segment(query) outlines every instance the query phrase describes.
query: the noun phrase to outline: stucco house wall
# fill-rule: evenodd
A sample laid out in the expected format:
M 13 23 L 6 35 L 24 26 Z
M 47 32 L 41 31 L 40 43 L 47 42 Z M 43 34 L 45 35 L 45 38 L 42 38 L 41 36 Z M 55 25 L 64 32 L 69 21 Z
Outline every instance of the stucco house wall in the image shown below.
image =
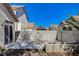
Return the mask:
M 13 43 L 15 40 L 14 34 L 15 36 L 14 28 L 15 30 L 14 24 L 14 20 L 8 11 L 4 4 L 1 3 L 0 6 L 0 43 L 1 45 L 5 45 L 5 35 L 4 31 L 5 33 L 4 25 L 7 25 L 12 26 L 13 34 Z M 5 21 L 8 21 L 12 23 L 8 23 Z

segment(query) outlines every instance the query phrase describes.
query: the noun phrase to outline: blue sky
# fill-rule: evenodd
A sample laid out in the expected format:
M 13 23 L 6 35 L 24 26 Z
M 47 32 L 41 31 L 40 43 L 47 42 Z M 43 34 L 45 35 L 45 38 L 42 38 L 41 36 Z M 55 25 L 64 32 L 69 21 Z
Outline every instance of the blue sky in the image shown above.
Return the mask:
M 24 4 L 20 3 L 17 4 L 13 3 L 16 5 L 24 5 L 25 7 L 26 13 L 28 17 L 28 21 L 30 22 L 34 22 L 36 26 L 41 26 L 48 27 L 52 24 L 58 24 L 62 21 L 67 20 L 70 16 L 74 16 L 78 14 L 79 14 L 79 4 L 75 3 L 28 3 Z

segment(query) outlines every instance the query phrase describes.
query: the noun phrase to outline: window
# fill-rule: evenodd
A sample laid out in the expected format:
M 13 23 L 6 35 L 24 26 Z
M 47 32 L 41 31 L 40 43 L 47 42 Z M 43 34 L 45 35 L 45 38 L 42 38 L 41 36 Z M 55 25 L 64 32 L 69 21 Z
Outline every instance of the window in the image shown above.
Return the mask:
M 8 44 L 8 27 L 9 26 L 5 25 L 5 33 L 4 31 L 5 37 L 5 44 Z
M 18 17 L 22 16 L 24 12 L 23 8 L 18 8 L 16 11 L 17 17 Z
M 5 44 L 11 43 L 13 39 L 13 35 L 12 26 L 8 25 L 6 25 L 4 26 L 5 30 L 4 32 L 5 36 Z

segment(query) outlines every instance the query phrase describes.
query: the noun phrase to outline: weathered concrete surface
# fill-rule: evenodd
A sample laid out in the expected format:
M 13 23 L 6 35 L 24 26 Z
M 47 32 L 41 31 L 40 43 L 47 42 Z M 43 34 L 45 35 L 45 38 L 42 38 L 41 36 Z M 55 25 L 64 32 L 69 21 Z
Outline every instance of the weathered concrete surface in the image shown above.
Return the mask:
M 70 54 L 73 50 L 74 48 L 75 50 L 75 47 L 77 44 L 46 44 L 46 53 L 65 53 L 70 52 Z M 79 46 L 79 45 L 78 45 L 78 46 Z
M 10 48 L 13 49 L 11 48 L 15 49 L 19 48 L 20 49 L 44 49 L 42 48 L 46 45 L 44 44 L 51 43 L 55 43 L 56 37 L 57 35 L 57 31 L 37 31 L 33 30 L 33 31 L 24 30 L 22 31 L 21 31 L 19 36 L 15 43 L 10 44 L 6 45 L 10 50 Z
M 46 51 L 47 53 L 51 53 L 54 52 L 55 44 L 46 44 Z
M 70 43 L 68 44 L 73 43 L 79 43 L 79 31 L 34 31 L 36 30 L 29 31 L 25 30 L 27 31 L 21 31 L 21 32 L 17 41 L 19 40 L 20 41 L 25 41 L 26 40 L 27 42 L 27 39 L 31 41 L 40 41 L 46 43 L 55 43 L 56 39 L 61 42 L 64 43 L 62 42 Z
M 46 53 L 60 53 L 61 49 L 61 44 L 46 44 Z
M 74 50 L 76 44 L 74 44 L 74 43 L 78 42 L 76 41 L 78 37 L 78 32 L 76 31 L 71 32 L 73 31 L 66 31 L 58 33 L 59 35 L 58 36 L 58 40 L 60 41 L 55 40 L 57 39 L 57 31 L 38 31 L 32 30 L 34 31 L 30 31 L 24 30 L 26 31 L 21 32 L 19 37 L 17 41 L 21 46 L 20 49 L 28 49 L 26 48 L 31 49 L 38 49 L 43 46 L 43 48 L 41 48 L 42 50 L 45 46 L 46 48 L 46 53 L 63 53 L 72 52 L 72 50 Z M 10 45 L 9 45 L 9 46 L 13 47 Z M 70 43 L 71 43 L 73 44 L 69 44 Z
M 40 41 L 44 43 L 54 43 L 56 39 L 57 33 L 57 31 L 38 31 L 32 30 L 34 31 L 28 31 L 26 30 L 25 32 L 25 30 L 21 32 L 17 40 L 17 41 L 21 41 L 21 42 L 29 40 L 30 41 Z
M 60 31 L 59 33 L 58 31 L 58 36 L 57 36 L 59 41 L 69 43 L 79 43 L 79 31 Z

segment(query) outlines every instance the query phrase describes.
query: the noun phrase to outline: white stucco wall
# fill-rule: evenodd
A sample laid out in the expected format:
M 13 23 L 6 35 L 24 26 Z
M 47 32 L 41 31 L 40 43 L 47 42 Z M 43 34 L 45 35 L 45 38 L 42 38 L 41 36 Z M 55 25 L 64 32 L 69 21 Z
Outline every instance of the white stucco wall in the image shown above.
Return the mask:
M 12 5 L 13 8 L 17 8 L 15 9 L 13 9 L 13 10 L 16 15 L 18 19 L 18 22 L 21 23 L 21 30 L 25 28 L 26 28 L 28 27 L 24 25 L 26 25 L 28 21 L 27 20 L 27 15 L 26 14 L 24 9 L 23 11 L 24 7 L 23 5 L 21 6 L 17 5 L 16 7 L 16 5 Z M 24 11 L 24 12 L 19 18 L 17 15 L 18 10 L 19 12 L 21 12 Z M 18 8 L 23 8 L 21 11 L 19 11 Z
M 15 22 L 15 31 L 21 31 L 22 27 L 21 29 L 22 26 L 22 23 L 18 22 Z

